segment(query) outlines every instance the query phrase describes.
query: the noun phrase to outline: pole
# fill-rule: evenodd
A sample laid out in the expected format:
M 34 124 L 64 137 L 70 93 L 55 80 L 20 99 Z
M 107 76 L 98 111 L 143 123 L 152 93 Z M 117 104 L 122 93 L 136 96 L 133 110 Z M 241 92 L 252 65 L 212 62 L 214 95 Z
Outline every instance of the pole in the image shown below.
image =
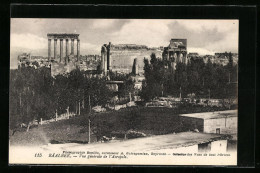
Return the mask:
M 78 113 L 77 110 L 77 102 L 76 100 L 75 109 L 75 113 L 77 114 Z
M 162 85 L 162 98 L 163 96 L 163 83 Z
M 89 109 L 90 107 L 89 113 L 88 124 L 89 128 L 88 129 L 88 143 L 90 143 L 90 128 L 91 130 L 90 125 L 90 119 L 91 111 L 90 98 L 90 94 L 89 96 Z
M 180 100 L 181 98 L 181 86 L 180 88 Z
M 79 103 L 79 111 L 78 109 L 79 112 L 79 116 L 80 114 L 80 100 Z
M 67 109 L 67 119 L 69 119 L 69 107 L 67 107 L 66 111 Z
M 230 71 L 229 73 L 229 85 L 230 83 Z
M 56 108 L 55 117 L 55 121 L 57 121 L 57 110 Z
M 85 104 L 84 101 L 84 89 L 83 91 L 83 95 L 82 108 L 84 109 Z

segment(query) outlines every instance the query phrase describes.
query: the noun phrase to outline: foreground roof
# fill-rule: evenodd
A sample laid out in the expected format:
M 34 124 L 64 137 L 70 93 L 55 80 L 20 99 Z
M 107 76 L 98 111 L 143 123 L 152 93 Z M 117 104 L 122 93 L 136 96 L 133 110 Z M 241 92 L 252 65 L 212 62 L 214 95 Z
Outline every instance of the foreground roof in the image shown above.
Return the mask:
M 204 119 L 216 119 L 220 118 L 233 117 L 237 117 L 238 112 L 236 111 L 238 110 L 226 110 L 228 111 L 224 111 L 210 112 L 203 112 L 199 113 L 185 114 L 181 114 L 180 116 L 195 118 Z

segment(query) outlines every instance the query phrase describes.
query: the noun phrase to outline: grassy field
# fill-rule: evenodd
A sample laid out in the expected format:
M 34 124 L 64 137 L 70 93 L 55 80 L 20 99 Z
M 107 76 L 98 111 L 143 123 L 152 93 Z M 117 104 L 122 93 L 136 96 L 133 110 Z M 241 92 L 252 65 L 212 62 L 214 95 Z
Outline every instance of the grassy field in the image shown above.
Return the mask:
M 171 133 L 175 132 L 176 133 L 188 130 L 179 123 L 179 113 L 186 113 L 184 108 L 183 111 L 169 108 L 147 108 L 143 107 L 141 108 L 128 108 L 117 111 L 114 111 L 102 113 L 97 113 L 92 115 L 91 128 L 92 131 L 91 142 L 95 142 L 98 139 L 104 135 L 110 137 L 115 136 L 119 138 L 123 138 L 125 133 L 129 130 L 133 130 L 144 133 L 148 136 L 153 135 L 158 135 Z M 88 141 L 88 116 L 81 115 L 73 118 L 52 123 L 43 125 L 39 125 L 29 130 L 29 132 L 26 132 L 25 129 L 21 129 L 14 134 L 10 136 L 10 145 L 41 145 L 49 143 L 64 143 L 68 142 L 87 143 Z M 190 109 L 189 113 L 190 112 L 195 112 L 199 110 L 195 109 Z

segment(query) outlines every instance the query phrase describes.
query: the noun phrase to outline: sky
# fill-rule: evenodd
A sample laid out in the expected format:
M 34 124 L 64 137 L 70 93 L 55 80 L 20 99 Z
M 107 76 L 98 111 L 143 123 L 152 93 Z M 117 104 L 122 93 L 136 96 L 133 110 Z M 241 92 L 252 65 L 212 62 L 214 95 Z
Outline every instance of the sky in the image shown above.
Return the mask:
M 81 35 L 79 37 L 81 41 L 80 46 L 81 55 L 92 54 L 100 54 L 101 46 L 110 42 L 113 44 L 141 44 L 150 47 L 168 46 L 171 38 L 186 38 L 188 52 L 197 52 L 202 55 L 205 54 L 213 54 L 216 52 L 222 52 L 229 51 L 237 53 L 238 51 L 238 30 L 239 20 L 195 20 L 153 19 L 57 19 L 35 18 L 11 18 L 11 36 L 10 68 L 15 68 L 17 65 L 17 55 L 23 52 L 31 53 L 33 55 L 48 56 L 48 51 L 47 50 L 48 46 L 47 33 L 76 33 Z

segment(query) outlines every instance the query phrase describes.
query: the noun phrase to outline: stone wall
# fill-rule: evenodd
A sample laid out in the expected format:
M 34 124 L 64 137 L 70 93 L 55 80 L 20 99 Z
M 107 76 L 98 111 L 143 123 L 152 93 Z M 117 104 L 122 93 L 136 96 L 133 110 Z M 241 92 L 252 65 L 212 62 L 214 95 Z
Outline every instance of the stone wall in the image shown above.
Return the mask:
M 226 118 L 208 119 L 204 120 L 204 132 L 207 133 L 216 133 L 216 129 L 219 128 L 220 128 L 220 134 L 233 134 L 237 133 L 237 117 L 228 117 Z
M 111 49 L 111 61 L 112 71 L 115 71 L 125 73 L 131 73 L 134 59 L 137 58 L 137 63 L 139 68 L 138 71 L 141 72 L 143 71 L 144 64 L 143 59 L 144 61 L 144 57 L 150 60 L 150 55 L 153 53 L 155 53 L 157 58 L 158 57 L 161 58 L 162 56 L 162 51 L 160 50 L 141 49 L 127 49 L 123 50 Z

